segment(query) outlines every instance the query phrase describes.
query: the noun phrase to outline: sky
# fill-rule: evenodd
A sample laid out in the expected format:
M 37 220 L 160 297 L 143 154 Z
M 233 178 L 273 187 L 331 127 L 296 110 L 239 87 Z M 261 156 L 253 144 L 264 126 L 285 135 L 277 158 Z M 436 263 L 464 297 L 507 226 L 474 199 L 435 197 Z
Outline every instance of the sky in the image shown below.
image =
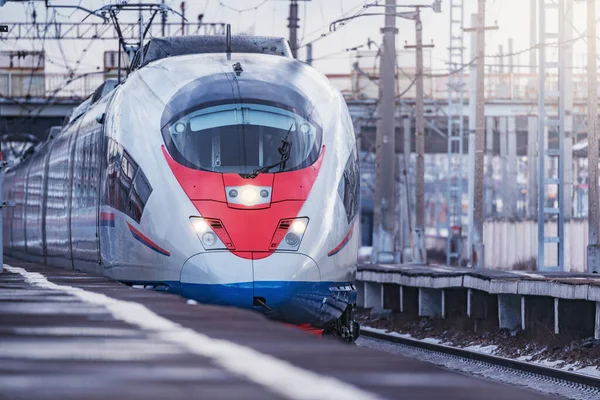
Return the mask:
M 299 2 L 300 27 L 298 34 L 301 46 L 313 41 L 314 67 L 326 74 L 340 74 L 349 73 L 357 52 L 345 50 L 353 47 L 366 45 L 368 38 L 379 44 L 381 40 L 380 29 L 383 25 L 384 16 L 365 16 L 352 20 L 331 34 L 329 30 L 330 23 L 339 18 L 352 15 L 376 0 L 311 0 Z M 191 21 L 196 21 L 197 15 L 203 13 L 205 22 L 223 22 L 231 24 L 233 33 L 288 37 L 289 0 L 186 0 L 186 17 Z M 513 51 L 518 52 L 531 47 L 529 36 L 530 9 L 528 0 L 486 0 L 486 26 L 498 25 L 498 29 L 486 32 L 486 55 L 497 54 L 501 44 L 508 53 L 508 38 L 514 39 Z M 116 50 L 117 42 L 101 41 L 93 42 L 85 53 L 81 53 L 89 44 L 88 40 L 58 42 L 47 40 L 42 46 L 54 63 L 47 63 L 46 70 L 52 72 L 63 72 L 75 68 L 77 73 L 92 71 L 102 66 L 102 55 L 105 50 Z M 423 42 L 435 44 L 425 65 L 430 63 L 437 72 L 447 71 L 450 0 L 442 0 L 442 13 L 434 13 L 430 8 L 422 9 Z M 21 21 L 31 21 L 32 9 L 36 9 L 38 23 L 45 21 L 47 13 L 42 1 L 14 3 L 10 2 L 0 9 L 0 24 Z M 415 39 L 414 21 L 397 18 L 399 32 L 396 38 L 397 48 L 401 55 L 399 62 L 402 66 L 414 65 L 414 55 L 402 51 L 405 44 L 413 44 Z M 18 41 L 0 40 L 0 50 L 41 50 L 42 40 L 30 42 L 23 40 Z M 585 2 L 575 1 L 573 25 L 576 30 L 574 37 L 584 34 L 586 27 Z M 57 21 L 79 22 L 86 16 L 86 12 L 67 9 L 55 9 L 47 15 L 52 20 L 55 11 Z M 94 10 L 112 2 L 99 0 L 49 0 L 52 5 L 79 5 Z M 462 0 L 464 4 L 464 27 L 471 27 L 471 14 L 476 12 L 477 0 Z M 574 65 L 585 65 L 585 43 L 581 39 L 575 42 Z M 465 33 L 465 62 L 470 61 L 470 33 Z M 528 52 L 512 59 L 516 65 L 526 65 L 529 61 Z M 399 5 L 420 4 L 432 4 L 430 0 L 396 1 Z M 126 15 L 120 15 L 120 19 L 133 21 L 138 19 L 137 11 Z M 166 4 L 179 11 L 181 0 L 166 0 Z M 305 59 L 305 47 L 301 47 L 298 54 L 299 59 Z M 169 22 L 180 22 L 180 16 L 170 15 Z M 486 64 L 498 65 L 498 59 L 488 58 Z M 365 11 L 380 13 L 384 8 L 374 7 Z

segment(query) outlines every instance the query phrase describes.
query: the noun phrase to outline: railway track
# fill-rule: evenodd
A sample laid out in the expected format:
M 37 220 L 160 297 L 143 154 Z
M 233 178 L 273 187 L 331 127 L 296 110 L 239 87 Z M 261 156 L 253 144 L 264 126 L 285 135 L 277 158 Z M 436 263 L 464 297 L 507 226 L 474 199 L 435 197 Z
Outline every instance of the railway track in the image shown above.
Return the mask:
M 482 375 L 492 379 L 497 379 L 493 371 L 498 371 L 498 376 L 514 378 L 516 384 L 524 385 L 539 390 L 575 399 L 600 399 L 600 379 L 586 375 L 516 360 L 434 343 L 388 334 L 368 327 L 361 327 L 361 337 L 395 345 L 403 349 L 412 350 L 415 356 L 426 355 L 430 362 L 437 364 L 456 364 L 460 362 L 467 364 L 471 367 L 469 372 L 486 370 Z M 505 378 L 499 380 L 510 383 L 514 380 Z M 443 359 L 450 359 L 452 362 L 444 362 Z M 468 370 L 458 367 L 458 369 Z

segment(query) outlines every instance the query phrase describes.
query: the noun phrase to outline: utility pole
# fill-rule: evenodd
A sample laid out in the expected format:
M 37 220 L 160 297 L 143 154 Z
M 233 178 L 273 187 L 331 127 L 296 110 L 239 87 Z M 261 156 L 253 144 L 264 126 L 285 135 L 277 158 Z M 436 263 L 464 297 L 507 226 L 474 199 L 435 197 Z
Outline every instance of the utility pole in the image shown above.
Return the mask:
M 413 247 L 412 232 L 413 221 L 412 202 L 413 197 L 411 180 L 409 176 L 411 148 L 411 117 L 410 112 L 403 120 L 403 136 L 404 144 L 402 176 L 403 176 L 404 188 L 403 195 L 404 201 L 403 208 L 405 211 L 401 218 L 404 222 L 402 229 L 404 241 L 402 251 L 403 262 L 407 263 L 408 261 L 412 262 Z
M 564 217 L 567 221 L 572 218 L 573 200 L 573 156 L 572 151 L 573 139 L 573 85 L 569 82 L 572 82 L 573 66 L 573 32 L 574 0 L 565 0 L 564 31 L 564 35 L 561 39 L 565 42 L 564 49 L 564 67 L 563 71 L 565 84 L 564 91 L 564 166 Z
M 165 37 L 165 29 L 167 21 L 167 11 L 162 11 L 161 16 L 161 31 L 162 37 Z M 161 0 L 161 4 L 163 4 L 164 6 L 165 0 Z
M 474 170 L 474 187 L 472 203 L 473 205 L 473 221 L 472 234 L 473 246 L 469 253 L 469 257 L 470 265 L 479 269 L 484 269 L 484 251 L 483 234 L 484 212 L 484 154 L 485 120 L 484 64 L 485 38 L 485 0 L 478 0 L 478 22 L 476 31 L 477 35 L 477 67 L 476 71 L 477 75 L 476 84 L 476 124 Z
M 447 185 L 446 200 L 447 210 L 446 217 L 448 233 L 446 248 L 446 258 L 448 267 L 454 263 L 461 266 L 463 255 L 463 211 L 462 207 L 463 197 L 464 132 L 464 114 L 465 92 L 464 70 L 465 66 L 464 55 L 464 0 L 450 0 L 449 7 L 449 32 L 450 44 L 448 48 L 449 53 L 448 98 L 447 141 Z M 471 93 L 471 102 L 476 97 Z M 474 117 L 468 121 L 474 124 Z M 476 75 L 472 71 L 471 80 Z M 471 89 L 475 87 L 473 82 Z
M 536 22 L 536 16 L 537 18 L 536 9 L 536 2 L 539 0 L 530 0 L 530 15 L 529 19 L 530 23 L 529 25 L 530 29 L 529 35 L 530 45 L 532 47 L 536 45 L 536 29 L 537 31 Z M 530 73 L 535 75 L 536 69 L 536 51 L 529 51 L 529 57 Z
M 469 115 L 468 126 L 469 130 L 468 143 L 468 197 L 469 201 L 468 205 L 468 227 L 467 248 L 471 251 L 473 244 L 473 233 L 474 217 L 473 208 L 471 205 L 471 201 L 474 197 L 475 163 L 475 149 L 476 127 L 477 82 L 477 67 L 478 61 L 470 65 L 470 71 Z M 477 35 L 471 33 L 471 59 L 476 61 L 477 53 Z M 471 14 L 471 27 L 477 26 L 477 14 Z
M 292 54 L 294 58 L 297 58 L 297 49 L 298 45 L 297 38 L 298 20 L 298 5 L 297 0 L 291 0 L 290 4 L 289 19 L 288 17 L 289 22 L 288 26 L 289 30 L 289 41 Z
M 397 0 L 386 0 L 385 7 L 385 25 L 381 30 L 383 37 L 382 55 L 380 63 L 379 98 L 376 149 L 376 163 L 375 196 L 372 261 L 376 263 L 386 263 L 393 262 L 396 258 L 394 250 L 395 202 L 395 170 L 394 166 L 395 158 L 395 76 L 396 56 L 395 35 L 397 34 L 395 9 Z
M 434 45 L 422 45 L 422 24 L 420 18 L 420 7 L 416 7 L 416 16 L 415 20 L 416 36 L 416 45 L 406 45 L 405 49 L 415 48 L 416 52 L 416 104 L 415 108 L 416 146 L 416 181 L 415 190 L 416 194 L 415 215 L 415 227 L 413 235 L 415 245 L 414 247 L 413 262 L 423 264 L 427 263 L 427 257 L 425 245 L 425 223 L 424 166 L 425 142 L 424 138 L 425 134 L 423 79 L 423 48 L 432 48 Z
M 485 27 L 485 16 L 481 14 L 481 9 L 486 7 L 484 3 L 479 5 L 478 14 L 471 14 L 471 27 L 463 30 L 474 34 L 471 38 L 471 58 L 473 63 L 470 68 L 469 122 L 468 153 L 468 230 L 467 245 L 469 266 L 477 268 L 477 257 L 475 257 L 475 246 L 483 251 L 483 220 L 485 216 L 484 176 L 484 153 L 485 131 L 488 130 L 488 139 L 493 142 L 493 119 L 487 127 L 484 113 L 485 109 L 484 86 L 484 36 L 485 30 L 498 28 L 497 26 Z M 492 199 L 491 190 L 488 194 L 488 200 L 491 205 Z M 483 253 L 478 258 L 483 263 Z M 479 221 L 477 215 L 477 207 L 479 214 Z M 490 158 L 490 168 L 492 163 Z
M 598 232 L 600 216 L 598 201 L 598 135 L 597 128 L 598 122 L 597 99 L 597 87 L 596 83 L 598 78 L 597 71 L 596 26 L 596 21 L 595 0 L 587 0 L 587 62 L 588 120 L 587 125 L 588 139 L 588 238 L 587 271 L 591 273 L 600 271 L 600 247 L 598 243 Z
M 312 43 L 308 43 L 306 46 L 306 62 L 307 64 L 312 66 L 313 59 L 312 48 Z
M 181 10 L 181 34 L 182 36 L 185 35 L 185 1 L 182 1 L 180 6 Z

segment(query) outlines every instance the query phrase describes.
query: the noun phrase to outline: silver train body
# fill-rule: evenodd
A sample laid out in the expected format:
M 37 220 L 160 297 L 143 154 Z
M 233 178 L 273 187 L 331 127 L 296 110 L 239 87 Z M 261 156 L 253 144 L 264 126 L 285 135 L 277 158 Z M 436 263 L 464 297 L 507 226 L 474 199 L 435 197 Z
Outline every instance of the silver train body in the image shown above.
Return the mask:
M 36 147 L 36 151 L 5 174 L 3 198 L 16 201 L 16 206 L 4 208 L 4 251 L 10 255 L 47 264 L 102 274 L 123 282 L 155 286 L 202 302 L 254 309 L 285 322 L 338 331 L 347 336 L 352 329 L 351 314 L 356 298 L 354 283 L 359 242 L 357 154 L 353 126 L 343 98 L 318 71 L 290 57 L 288 45 L 281 39 L 233 37 L 232 51 L 226 54 L 224 37 L 154 38 L 136 58 L 128 78 L 118 86 L 108 81 L 76 109 L 58 134 Z

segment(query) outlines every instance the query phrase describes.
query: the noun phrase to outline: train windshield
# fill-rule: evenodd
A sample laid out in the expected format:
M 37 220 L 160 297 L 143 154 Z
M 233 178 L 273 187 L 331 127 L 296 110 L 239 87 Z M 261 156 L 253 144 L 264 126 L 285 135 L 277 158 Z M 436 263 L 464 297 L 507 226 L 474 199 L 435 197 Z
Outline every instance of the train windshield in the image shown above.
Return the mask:
M 314 123 L 293 112 L 277 107 L 258 104 L 236 103 L 205 108 L 188 113 L 166 126 L 164 132 L 170 152 L 176 161 L 193 168 L 225 173 L 251 174 L 256 171 L 265 172 L 274 172 L 296 170 L 310 165 L 316 161 L 319 155 L 321 140 L 320 128 Z

